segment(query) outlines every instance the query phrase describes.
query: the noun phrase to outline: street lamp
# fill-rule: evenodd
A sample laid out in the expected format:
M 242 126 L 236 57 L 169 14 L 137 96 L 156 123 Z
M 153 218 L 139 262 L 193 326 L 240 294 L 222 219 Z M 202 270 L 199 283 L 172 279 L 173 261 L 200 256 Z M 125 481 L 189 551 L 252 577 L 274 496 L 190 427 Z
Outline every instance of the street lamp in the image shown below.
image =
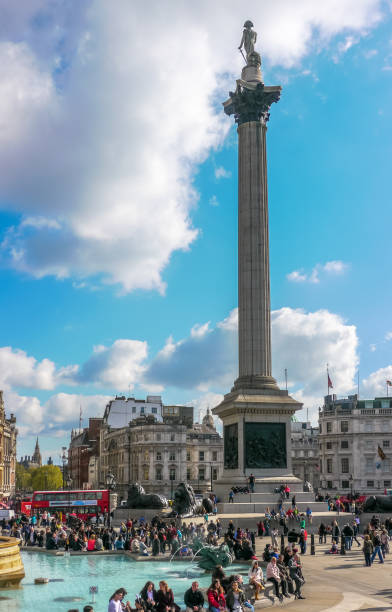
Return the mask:
M 62 468 L 63 486 L 63 491 L 65 488 L 65 465 L 67 460 L 66 451 L 66 447 L 63 446 L 62 449 L 63 452 L 61 457 L 63 469 Z
M 108 503 L 108 525 L 110 528 L 111 520 L 111 491 L 115 489 L 116 484 L 116 480 L 114 475 L 112 472 L 108 472 L 106 476 L 106 482 L 108 489 L 108 494 L 109 498 Z

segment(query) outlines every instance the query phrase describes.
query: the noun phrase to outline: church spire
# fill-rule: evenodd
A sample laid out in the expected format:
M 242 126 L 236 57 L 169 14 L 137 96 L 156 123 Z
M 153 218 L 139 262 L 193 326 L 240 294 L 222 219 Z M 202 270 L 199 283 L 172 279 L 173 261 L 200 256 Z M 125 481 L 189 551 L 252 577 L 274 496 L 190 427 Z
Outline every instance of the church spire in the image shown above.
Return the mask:
M 42 458 L 39 445 L 38 436 L 37 436 L 35 448 L 34 453 L 32 459 L 32 461 L 40 466 L 42 465 Z

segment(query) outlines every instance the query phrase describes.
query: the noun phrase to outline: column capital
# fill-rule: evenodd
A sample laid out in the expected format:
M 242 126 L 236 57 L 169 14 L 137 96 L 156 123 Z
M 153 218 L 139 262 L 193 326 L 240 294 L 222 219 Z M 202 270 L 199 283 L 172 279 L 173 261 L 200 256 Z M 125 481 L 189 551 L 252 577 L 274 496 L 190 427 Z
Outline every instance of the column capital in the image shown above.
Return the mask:
M 223 103 L 224 111 L 227 115 L 234 115 L 236 123 L 240 125 L 247 122 L 256 121 L 260 121 L 267 122 L 269 118 L 269 110 L 272 103 L 279 101 L 282 88 L 279 86 L 266 86 L 262 83 L 254 84 L 238 79 L 236 91 L 229 93 L 229 99 Z

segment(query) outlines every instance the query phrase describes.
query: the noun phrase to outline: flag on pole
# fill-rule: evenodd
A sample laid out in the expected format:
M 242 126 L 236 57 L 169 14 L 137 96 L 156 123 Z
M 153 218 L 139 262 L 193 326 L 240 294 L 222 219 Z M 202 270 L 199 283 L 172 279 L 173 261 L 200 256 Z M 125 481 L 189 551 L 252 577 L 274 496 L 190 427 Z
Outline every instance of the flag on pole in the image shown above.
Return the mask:
M 390 380 L 386 380 L 386 384 L 389 386 L 392 386 L 392 381 Z
M 329 375 L 329 373 L 327 373 L 328 379 L 328 388 L 333 388 L 333 385 Z
M 381 447 L 378 444 L 378 454 L 381 460 L 383 460 L 387 457 L 386 456 Z

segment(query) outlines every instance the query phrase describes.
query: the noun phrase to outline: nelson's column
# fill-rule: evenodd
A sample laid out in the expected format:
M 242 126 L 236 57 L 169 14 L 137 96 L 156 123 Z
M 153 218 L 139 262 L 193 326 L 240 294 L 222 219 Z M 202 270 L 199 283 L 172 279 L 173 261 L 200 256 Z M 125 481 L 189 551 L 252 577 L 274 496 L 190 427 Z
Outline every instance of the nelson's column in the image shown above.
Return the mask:
M 238 332 L 239 354 L 239 374 L 231 391 L 212 412 L 223 420 L 224 442 L 224 469 L 222 477 L 213 488 L 221 495 L 226 494 L 231 486 L 245 483 L 251 472 L 256 478 L 255 492 L 266 492 L 283 483 L 289 483 L 294 491 L 301 482 L 292 475 L 291 460 L 291 416 L 303 406 L 288 395 L 288 391 L 280 390 L 271 374 L 270 272 L 269 267 L 268 209 L 266 142 L 267 125 L 271 104 L 280 100 L 281 86 L 264 86 L 261 70 L 261 56 L 253 49 L 257 36 L 251 21 L 246 21 L 239 50 L 244 47 L 246 54 L 246 64 L 236 85 L 236 89 L 223 104 L 225 114 L 234 116 L 238 129 L 238 300 L 239 313 Z

